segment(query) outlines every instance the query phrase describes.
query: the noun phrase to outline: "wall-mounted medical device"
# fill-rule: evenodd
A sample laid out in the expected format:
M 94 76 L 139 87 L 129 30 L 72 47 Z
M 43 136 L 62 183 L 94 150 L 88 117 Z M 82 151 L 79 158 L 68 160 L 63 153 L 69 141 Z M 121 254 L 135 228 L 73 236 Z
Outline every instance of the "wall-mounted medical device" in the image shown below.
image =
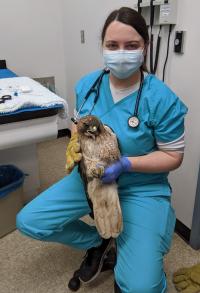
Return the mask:
M 174 52 L 179 54 L 183 54 L 184 52 L 185 34 L 187 33 L 184 31 L 176 31 L 175 33 L 174 48 Z
M 150 25 L 151 17 L 151 8 L 153 5 L 154 11 L 154 25 L 165 25 L 174 24 L 175 26 L 177 19 L 177 0 L 139 0 L 134 4 L 134 8 L 141 12 L 144 17 L 146 21 L 147 25 Z
M 169 51 L 170 39 L 173 25 L 175 25 L 177 20 L 177 0 L 135 0 L 134 7 L 145 19 L 146 23 L 149 27 L 150 41 L 149 52 L 150 68 L 150 72 L 154 74 L 156 73 L 158 65 L 160 51 L 161 39 L 161 35 L 162 27 L 168 25 L 169 27 L 169 32 L 167 44 L 167 52 L 163 68 L 163 75 L 162 79 L 165 80 L 165 71 L 169 55 Z M 153 29 L 154 25 L 158 27 L 157 41 L 155 45 L 155 33 Z M 157 50 L 154 52 L 155 48 Z

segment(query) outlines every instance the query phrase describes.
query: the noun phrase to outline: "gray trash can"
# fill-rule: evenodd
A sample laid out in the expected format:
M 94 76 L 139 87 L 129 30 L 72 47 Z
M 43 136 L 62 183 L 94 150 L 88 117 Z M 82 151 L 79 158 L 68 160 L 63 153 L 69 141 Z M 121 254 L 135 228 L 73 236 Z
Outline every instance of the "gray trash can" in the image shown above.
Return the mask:
M 1 237 L 12 231 L 16 229 L 16 215 L 23 206 L 23 184 L 25 176 L 23 172 L 14 165 L 0 165 L 0 237 Z

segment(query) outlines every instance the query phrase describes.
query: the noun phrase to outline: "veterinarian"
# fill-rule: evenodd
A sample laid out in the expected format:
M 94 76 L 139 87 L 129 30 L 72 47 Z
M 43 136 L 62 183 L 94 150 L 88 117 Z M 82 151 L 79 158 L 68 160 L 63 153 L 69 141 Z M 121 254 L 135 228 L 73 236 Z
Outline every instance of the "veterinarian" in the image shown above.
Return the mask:
M 110 70 L 102 78 L 97 101 L 95 105 L 92 94 L 82 105 L 85 96 L 101 73 L 101 69 L 89 74 L 80 80 L 76 87 L 76 110 L 80 116 L 88 115 L 92 110 L 92 114 L 98 116 L 102 122 L 111 127 L 118 137 L 121 153 L 121 159 L 106 169 L 101 181 L 106 184 L 117 180 L 121 206 L 123 215 L 123 231 L 116 240 L 117 246 L 117 262 L 114 270 L 115 284 L 115 292 L 130 293 L 162 293 L 167 292 L 166 276 L 163 267 L 163 258 L 170 248 L 176 219 L 174 211 L 171 205 L 171 197 L 172 191 L 167 179 L 169 171 L 176 169 L 181 165 L 183 159 L 184 145 L 184 117 L 187 112 L 187 108 L 179 98 L 162 82 L 152 74 L 148 74 L 145 63 L 149 41 L 147 26 L 142 16 L 131 8 L 123 8 L 113 11 L 108 17 L 102 31 L 102 53 L 105 65 Z M 22 233 L 38 240 L 58 242 L 80 249 L 86 249 L 87 253 L 80 268 L 82 281 L 88 282 L 94 279 L 98 274 L 105 256 L 109 249 L 110 241 L 102 241 L 95 227 L 90 226 L 78 219 L 91 212 L 84 191 L 83 184 L 77 171 L 77 162 L 82 158 L 76 133 L 75 126 L 67 150 L 67 169 L 70 174 L 44 192 L 27 205 L 17 216 L 17 227 Z M 139 102 L 138 95 L 140 91 Z

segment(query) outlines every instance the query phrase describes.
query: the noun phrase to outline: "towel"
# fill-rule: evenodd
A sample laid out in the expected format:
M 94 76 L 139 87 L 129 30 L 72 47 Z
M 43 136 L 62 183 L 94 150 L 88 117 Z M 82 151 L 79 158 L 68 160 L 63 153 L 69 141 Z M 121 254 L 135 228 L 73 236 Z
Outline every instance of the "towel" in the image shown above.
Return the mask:
M 68 117 L 68 105 L 65 99 L 58 96 L 39 83 L 32 79 L 28 77 L 14 77 L 12 78 L 8 78 L 0 79 L 0 99 L 4 95 L 11 95 L 12 99 L 0 104 L 0 115 L 7 114 L 11 114 L 17 111 L 22 110 L 28 110 L 36 108 L 49 108 L 56 107 L 60 109 L 58 113 L 60 117 L 64 119 Z

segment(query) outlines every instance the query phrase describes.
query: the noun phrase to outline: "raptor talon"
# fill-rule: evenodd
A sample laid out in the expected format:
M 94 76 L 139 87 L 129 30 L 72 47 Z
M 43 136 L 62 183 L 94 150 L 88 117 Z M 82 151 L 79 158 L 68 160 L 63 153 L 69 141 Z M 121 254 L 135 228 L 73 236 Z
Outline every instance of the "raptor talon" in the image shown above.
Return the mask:
M 92 171 L 92 175 L 96 178 L 101 178 L 104 173 L 104 166 L 100 165 L 96 166 Z

